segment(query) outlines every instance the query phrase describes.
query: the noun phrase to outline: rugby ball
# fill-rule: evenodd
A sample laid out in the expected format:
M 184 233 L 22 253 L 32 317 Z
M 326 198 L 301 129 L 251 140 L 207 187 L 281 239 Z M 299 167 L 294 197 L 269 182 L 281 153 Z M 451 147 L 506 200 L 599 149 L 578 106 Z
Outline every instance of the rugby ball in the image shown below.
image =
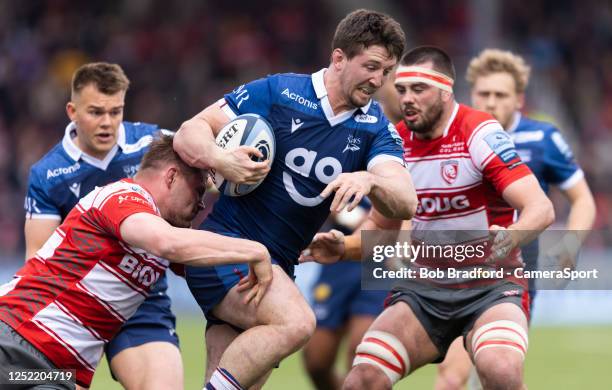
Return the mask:
M 223 127 L 218 134 L 216 138 L 216 144 L 220 147 L 226 150 L 232 150 L 240 146 L 245 145 L 255 147 L 263 154 L 263 158 L 258 158 L 254 161 L 261 161 L 268 160 L 273 161 L 276 149 L 274 132 L 269 123 L 262 116 L 255 114 L 244 114 L 238 116 Z M 240 196 L 248 194 L 257 188 L 265 178 L 257 183 L 250 185 L 233 183 L 225 180 L 221 174 L 217 171 L 211 171 L 211 176 L 216 187 L 223 194 L 230 196 Z

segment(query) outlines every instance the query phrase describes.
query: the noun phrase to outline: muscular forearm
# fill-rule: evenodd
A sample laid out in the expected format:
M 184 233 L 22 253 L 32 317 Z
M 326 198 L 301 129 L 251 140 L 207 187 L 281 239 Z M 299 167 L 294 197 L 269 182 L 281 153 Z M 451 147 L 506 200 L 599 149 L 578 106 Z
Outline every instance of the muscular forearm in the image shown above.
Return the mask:
M 183 123 L 174 137 L 174 149 L 185 162 L 192 166 L 203 169 L 215 168 L 217 164 L 220 148 L 217 147 L 211 126 L 205 120 L 195 117 Z
M 166 238 L 167 244 L 163 246 L 161 256 L 173 262 L 194 266 L 210 266 L 237 263 L 244 263 L 252 261 L 262 261 L 270 258 L 267 249 L 261 244 L 257 242 L 243 239 L 228 237 L 209 232 L 189 229 L 176 229 L 172 236 Z
M 533 202 L 527 205 L 521 210 L 519 210 L 519 218 L 516 223 L 509 226 L 508 229 L 515 231 L 515 236 L 519 246 L 526 244 L 534 239 L 554 221 L 554 211 L 551 203 L 547 198 L 543 198 L 541 202 Z
M 406 172 L 401 174 L 388 177 L 373 174 L 373 185 L 369 195 L 368 195 L 374 206 L 377 209 L 386 217 L 396 219 L 411 219 L 416 211 L 417 197 L 410 175 Z

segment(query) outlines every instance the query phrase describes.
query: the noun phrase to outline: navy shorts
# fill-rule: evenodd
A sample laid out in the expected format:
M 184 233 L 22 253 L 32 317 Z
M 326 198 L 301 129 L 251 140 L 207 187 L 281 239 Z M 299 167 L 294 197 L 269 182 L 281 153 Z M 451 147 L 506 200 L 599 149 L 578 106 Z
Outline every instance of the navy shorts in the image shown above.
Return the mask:
M 167 287 L 167 276 L 164 275 L 153 287 L 148 296 L 135 313 L 122 327 L 115 337 L 106 345 L 105 349 L 106 355 L 109 365 L 112 358 L 125 349 L 142 345 L 151 342 L 167 342 L 179 347 L 179 340 L 175 330 L 176 324 L 176 319 L 171 310 L 171 301 L 166 293 Z
M 244 277 L 248 275 L 249 269 L 248 264 L 228 264 L 219 266 L 207 267 L 185 266 L 185 278 L 189 288 L 196 301 L 202 310 L 207 320 L 207 326 L 226 323 L 212 316 L 211 310 L 220 303 L 228 292 L 233 287 Z M 289 276 L 294 280 L 294 265 L 272 258 L 272 264 L 280 265 Z M 219 231 L 218 234 L 238 238 L 246 238 L 236 233 L 232 233 L 225 231 Z
M 313 302 L 313 308 L 317 321 L 317 327 L 331 329 L 336 329 L 342 326 L 350 317 L 358 315 L 377 316 L 383 311 L 384 301 L 389 292 L 385 291 L 361 290 L 361 263 L 349 261 L 343 261 L 330 265 L 323 266 L 319 277 L 312 290 Z

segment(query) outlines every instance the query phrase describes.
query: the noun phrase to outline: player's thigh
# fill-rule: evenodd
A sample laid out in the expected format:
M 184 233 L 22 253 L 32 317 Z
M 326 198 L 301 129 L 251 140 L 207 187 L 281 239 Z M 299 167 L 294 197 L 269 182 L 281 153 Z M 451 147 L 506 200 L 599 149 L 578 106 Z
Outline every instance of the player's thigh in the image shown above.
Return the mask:
M 368 331 L 380 331 L 390 333 L 396 337 L 407 351 L 411 372 L 420 367 L 435 360 L 439 355 L 438 350 L 431 340 L 425 329 L 408 304 L 402 301 L 398 301 L 384 310 L 371 325 Z
M 168 342 L 150 342 L 138 346 L 125 349 L 114 356 L 111 361 L 111 368 L 115 376 L 124 387 L 129 390 L 145 390 L 156 389 L 183 388 L 183 367 L 180 352 L 177 346 Z
M 212 314 L 218 318 L 242 329 L 248 329 L 256 325 L 283 324 L 291 323 L 300 326 L 307 326 L 310 331 L 314 330 L 315 320 L 312 310 L 295 284 L 279 265 L 273 265 L 273 277 L 270 286 L 257 307 L 252 303 L 244 303 L 246 292 L 238 292 L 236 285 L 228 292 L 220 303 L 212 310 Z
M 205 377 L 207 383 L 218 365 L 224 352 L 231 343 L 239 334 L 237 330 L 226 324 L 215 324 L 208 327 L 205 334 L 206 344 L 206 372 Z

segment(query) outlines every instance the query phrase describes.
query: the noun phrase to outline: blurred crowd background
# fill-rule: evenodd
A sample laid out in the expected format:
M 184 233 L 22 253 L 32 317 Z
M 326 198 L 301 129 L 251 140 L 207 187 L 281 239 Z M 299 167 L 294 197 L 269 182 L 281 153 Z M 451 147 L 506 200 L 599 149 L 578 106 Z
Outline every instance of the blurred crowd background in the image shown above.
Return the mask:
M 157 123 L 166 128 L 177 129 L 180 123 L 243 82 L 276 72 L 313 72 L 328 64 L 333 27 L 349 11 L 363 6 L 390 13 L 403 25 L 410 46 L 432 44 L 445 48 L 454 59 L 459 77 L 456 93 L 460 102 L 469 103 L 467 84 L 463 78 L 468 60 L 486 46 L 510 49 L 525 56 L 533 68 L 526 109 L 530 114 L 556 123 L 571 144 L 596 196 L 598 214 L 591 246 L 612 246 L 610 227 L 612 220 L 612 2 L 591 0 L 548 0 L 514 1 L 480 0 L 459 1 L 449 0 L 388 0 L 366 1 L 340 0 L 221 2 L 190 0 L 175 2 L 152 0 L 109 0 L 97 2 L 60 0 L 0 0 L 0 254 L 18 257 L 23 253 L 23 203 L 30 166 L 60 140 L 68 121 L 64 108 L 69 96 L 71 74 L 82 63 L 92 61 L 117 62 L 124 68 L 132 83 L 126 101 L 125 120 Z M 565 217 L 566 205 L 554 194 L 560 221 Z

